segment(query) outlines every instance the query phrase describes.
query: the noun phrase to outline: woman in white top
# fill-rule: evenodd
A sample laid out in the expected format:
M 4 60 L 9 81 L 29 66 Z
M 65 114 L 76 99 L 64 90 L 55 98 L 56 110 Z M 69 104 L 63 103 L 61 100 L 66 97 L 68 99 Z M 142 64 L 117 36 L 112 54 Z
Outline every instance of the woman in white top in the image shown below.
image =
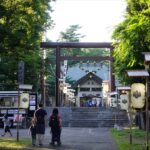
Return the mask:
M 12 134 L 10 130 L 10 121 L 7 114 L 5 114 L 3 120 L 2 120 L 4 124 L 4 134 L 1 136 L 5 136 L 5 135 L 8 131 L 11 137 L 12 135 Z

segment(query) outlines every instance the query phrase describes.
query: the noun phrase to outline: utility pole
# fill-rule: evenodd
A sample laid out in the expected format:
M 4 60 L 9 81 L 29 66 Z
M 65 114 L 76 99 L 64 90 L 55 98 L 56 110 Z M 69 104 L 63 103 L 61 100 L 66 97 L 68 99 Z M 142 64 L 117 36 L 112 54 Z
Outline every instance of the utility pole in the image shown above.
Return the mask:
M 44 49 L 42 51 L 42 63 L 41 76 L 41 101 L 44 107 L 45 107 L 45 61 L 46 53 Z
M 24 62 L 23 61 L 19 61 L 18 66 L 18 105 L 17 118 L 17 141 L 19 141 L 19 113 L 20 99 L 20 93 L 19 84 L 23 84 L 24 82 Z
M 60 93 L 59 85 L 60 73 L 60 48 L 61 47 L 57 46 L 56 51 L 56 106 L 60 106 L 60 95 L 59 97 Z

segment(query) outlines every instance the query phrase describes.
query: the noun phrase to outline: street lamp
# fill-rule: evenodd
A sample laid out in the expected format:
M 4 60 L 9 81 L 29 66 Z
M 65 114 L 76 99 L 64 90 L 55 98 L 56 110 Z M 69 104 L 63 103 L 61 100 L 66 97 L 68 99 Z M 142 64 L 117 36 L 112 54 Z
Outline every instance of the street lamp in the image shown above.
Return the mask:
M 19 116 L 20 102 L 20 92 L 21 88 L 23 90 L 31 90 L 32 89 L 32 85 L 26 84 L 19 84 L 18 87 L 18 105 L 17 118 L 17 141 L 19 141 Z
M 111 104 L 112 102 L 112 96 L 115 96 L 115 101 L 117 101 L 117 108 L 118 108 L 118 95 L 117 97 L 118 93 L 117 91 L 113 91 L 109 93 L 109 94 L 111 98 Z M 117 112 L 115 112 L 115 119 L 114 128 L 116 128 L 117 124 Z M 113 103 L 114 103 L 114 102 L 113 101 Z M 117 110 L 118 110 L 118 109 L 117 109 Z
M 147 148 L 146 146 L 147 149 L 146 150 L 150 149 L 149 148 L 148 145 L 149 140 L 148 142 L 149 138 L 149 134 L 148 136 L 149 128 L 149 83 L 148 85 L 149 81 L 148 77 L 146 78 L 147 82 L 146 80 L 147 85 L 146 83 L 147 93 L 147 99 L 146 104 L 147 102 L 146 107 L 146 132 L 147 130 L 146 134 L 146 138 Z M 149 66 L 148 66 L 150 63 L 150 52 L 143 52 L 145 60 L 145 69 L 148 71 Z
M 131 104 L 131 91 L 130 93 L 131 87 L 129 86 L 123 86 L 119 87 L 116 89 L 120 90 L 124 91 L 123 90 L 125 91 L 129 91 L 129 97 L 128 95 L 129 101 L 129 110 L 130 124 L 130 144 L 132 144 L 132 117 Z
M 146 150 L 150 149 L 149 148 L 148 143 L 148 136 L 149 128 L 148 130 L 149 126 L 149 122 L 148 107 L 148 80 L 149 74 L 147 70 L 127 70 L 127 73 L 129 77 L 145 77 L 146 79 Z

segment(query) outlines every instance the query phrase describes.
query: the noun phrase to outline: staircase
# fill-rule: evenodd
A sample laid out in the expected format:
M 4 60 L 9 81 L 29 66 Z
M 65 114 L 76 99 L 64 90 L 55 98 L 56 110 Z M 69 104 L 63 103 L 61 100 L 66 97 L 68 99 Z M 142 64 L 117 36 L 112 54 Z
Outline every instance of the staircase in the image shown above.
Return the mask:
M 120 126 L 123 126 L 128 124 L 129 123 L 128 118 L 126 111 L 120 110 L 114 110 L 108 109 L 104 111 L 100 111 L 99 114 L 98 118 L 99 126 L 100 127 L 114 127 L 114 124 L 116 124 Z
M 79 108 L 71 108 L 71 111 L 69 125 L 71 127 L 114 127 L 114 125 L 115 123 L 119 125 L 123 125 L 128 123 L 128 119 L 127 115 L 125 111 L 121 111 L 113 110 L 109 109 L 103 110 L 97 107 L 81 107 Z
M 98 127 L 98 122 L 99 108 L 91 107 L 81 107 L 79 108 L 72 108 L 72 112 L 70 118 L 71 118 L 70 121 L 70 125 L 68 126 L 73 127 Z

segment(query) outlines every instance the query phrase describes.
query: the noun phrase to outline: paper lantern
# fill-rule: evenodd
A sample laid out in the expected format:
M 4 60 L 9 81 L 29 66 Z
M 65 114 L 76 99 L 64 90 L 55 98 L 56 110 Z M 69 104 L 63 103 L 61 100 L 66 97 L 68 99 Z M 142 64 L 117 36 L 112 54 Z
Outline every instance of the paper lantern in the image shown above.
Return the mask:
M 145 103 L 145 85 L 141 83 L 134 83 L 133 85 L 132 83 L 131 90 L 131 106 L 135 108 L 143 108 Z

